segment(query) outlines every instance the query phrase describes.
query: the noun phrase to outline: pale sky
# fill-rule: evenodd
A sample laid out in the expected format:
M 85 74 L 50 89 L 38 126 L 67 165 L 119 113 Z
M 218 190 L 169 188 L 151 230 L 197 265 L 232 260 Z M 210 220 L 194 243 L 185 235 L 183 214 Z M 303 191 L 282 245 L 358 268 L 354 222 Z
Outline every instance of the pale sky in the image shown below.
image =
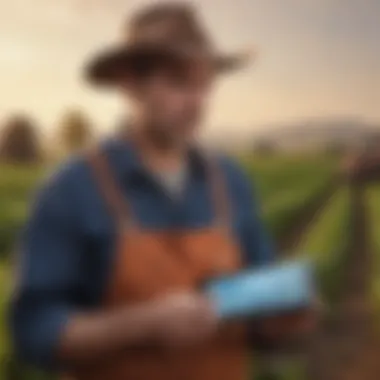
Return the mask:
M 210 112 L 208 123 L 211 132 L 222 133 L 233 126 L 236 133 L 245 134 L 264 125 L 318 116 L 350 116 L 361 117 L 380 123 L 380 0 L 197 0 L 203 16 L 220 47 L 226 51 L 256 46 L 259 52 L 259 60 L 248 69 L 220 80 Z M 78 106 L 90 115 L 99 129 L 107 130 L 120 113 L 120 105 L 113 95 L 92 90 L 80 80 L 80 69 L 90 54 L 107 45 L 116 42 L 120 34 L 122 23 L 134 8 L 150 1 L 139 0 L 0 0 L 0 122 L 11 112 L 20 110 L 31 113 L 47 131 L 52 130 L 66 108 Z

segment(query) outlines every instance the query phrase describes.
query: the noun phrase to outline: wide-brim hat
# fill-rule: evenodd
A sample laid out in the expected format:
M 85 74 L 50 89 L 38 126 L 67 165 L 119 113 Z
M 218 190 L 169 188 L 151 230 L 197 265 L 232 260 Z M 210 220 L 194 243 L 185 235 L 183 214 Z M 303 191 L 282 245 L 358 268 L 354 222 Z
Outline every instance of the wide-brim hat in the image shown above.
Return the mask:
M 252 59 L 252 53 L 247 51 L 230 54 L 220 53 L 213 45 L 208 35 L 202 26 L 193 7 L 189 4 L 179 3 L 160 3 L 146 7 L 129 20 L 127 30 L 123 31 L 122 43 L 104 50 L 96 55 L 85 67 L 85 76 L 93 84 L 111 86 L 117 84 L 122 76 L 138 62 L 143 61 L 153 63 L 160 59 L 185 60 L 204 60 L 218 73 L 223 73 L 235 70 L 243 67 Z

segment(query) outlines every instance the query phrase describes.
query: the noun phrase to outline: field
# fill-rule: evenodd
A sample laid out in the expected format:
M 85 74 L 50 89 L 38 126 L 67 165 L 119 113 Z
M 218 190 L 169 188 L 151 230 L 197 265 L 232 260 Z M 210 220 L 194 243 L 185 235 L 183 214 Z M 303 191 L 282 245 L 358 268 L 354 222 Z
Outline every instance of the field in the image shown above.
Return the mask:
M 301 370 L 298 361 L 288 361 L 275 373 L 276 379 L 304 380 L 312 376 L 306 371 L 312 371 L 314 378 L 322 380 L 329 379 L 333 372 L 335 380 L 344 380 L 348 378 L 339 358 L 342 354 L 342 342 L 350 332 L 336 329 L 334 323 L 347 324 L 362 342 L 363 328 L 350 324 L 358 311 L 364 311 L 369 306 L 380 314 L 380 242 L 376 229 L 380 222 L 380 187 L 373 186 L 367 190 L 363 185 L 353 187 L 337 180 L 337 160 L 330 157 L 305 156 L 301 157 L 275 157 L 240 157 L 241 162 L 252 182 L 260 200 L 264 220 L 277 243 L 279 259 L 296 256 L 307 257 L 315 263 L 322 299 L 325 305 L 326 317 L 309 352 L 310 368 Z M 0 307 L 5 308 L 7 296 L 10 290 L 11 282 L 10 260 L 14 241 L 26 217 L 29 202 L 39 181 L 46 169 L 33 167 L 23 168 L 5 166 L 0 168 L 0 254 L 2 259 L 0 273 Z M 362 357 L 368 348 L 364 343 L 358 344 L 355 340 L 348 343 L 360 347 L 354 352 L 357 357 Z M 0 345 L 0 354 L 4 358 L 10 357 L 10 349 L 5 338 Z M 30 375 L 19 375 L 17 379 L 31 380 Z M 353 302 L 358 302 L 358 296 L 361 303 L 360 308 L 352 306 Z M 320 365 L 321 361 L 325 361 L 324 369 L 321 374 Z M 354 377 L 359 380 L 366 380 L 366 377 Z M 269 368 L 263 368 L 263 377 Z M 6 330 L 3 324 L 2 331 Z
M 369 214 L 371 228 L 370 231 L 370 242 L 373 255 L 371 274 L 371 282 L 370 286 L 371 290 L 371 294 L 372 306 L 375 312 L 376 318 L 379 321 L 376 327 L 380 333 L 380 236 L 379 231 L 380 227 L 380 186 L 378 185 L 367 188 L 367 195 Z

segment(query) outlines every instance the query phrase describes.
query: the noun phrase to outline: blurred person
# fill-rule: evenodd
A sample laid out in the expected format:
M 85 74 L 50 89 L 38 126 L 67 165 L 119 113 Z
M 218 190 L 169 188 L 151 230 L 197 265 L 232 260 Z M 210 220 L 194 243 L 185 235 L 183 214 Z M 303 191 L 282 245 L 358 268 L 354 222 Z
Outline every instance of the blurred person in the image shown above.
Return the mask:
M 274 259 L 274 248 L 263 227 L 258 205 L 247 178 L 232 160 L 205 152 L 196 142 L 197 133 L 217 76 L 246 64 L 243 55 L 228 56 L 217 54 L 191 6 L 187 4 L 160 3 L 143 9 L 132 18 L 128 35 L 123 45 L 103 52 L 87 65 L 86 76 L 92 84 L 117 90 L 130 107 L 130 117 L 124 128 L 116 135 L 66 164 L 45 185 L 38 197 L 26 227 L 21 256 L 19 283 L 12 302 L 11 315 L 12 333 L 17 355 L 44 368 L 53 368 L 78 380 L 212 379 L 235 380 L 248 378 L 249 359 L 246 328 L 240 324 L 226 324 L 218 320 L 211 301 L 201 294 L 201 284 L 209 278 L 234 272 L 244 267 L 271 264 Z M 295 323 L 269 321 L 260 332 L 281 336 L 295 333 L 308 325 L 311 316 L 307 313 Z

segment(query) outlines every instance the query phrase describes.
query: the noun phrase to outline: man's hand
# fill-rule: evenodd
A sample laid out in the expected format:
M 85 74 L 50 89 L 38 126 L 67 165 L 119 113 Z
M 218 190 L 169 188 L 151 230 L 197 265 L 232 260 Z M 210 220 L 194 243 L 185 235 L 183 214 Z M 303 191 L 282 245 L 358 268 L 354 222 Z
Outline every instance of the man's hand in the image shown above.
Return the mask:
M 151 306 L 154 329 L 154 334 L 157 342 L 165 346 L 177 346 L 190 345 L 198 343 L 208 339 L 216 332 L 218 325 L 218 319 L 214 311 L 210 300 L 199 294 L 190 292 L 185 292 L 169 295 L 162 299 L 155 301 Z
M 80 314 L 75 315 L 67 322 L 62 337 L 59 355 L 61 360 L 69 364 L 78 364 L 104 357 L 127 347 L 135 347 L 141 345 L 159 344 L 163 346 L 177 346 L 194 344 L 206 340 L 214 334 L 217 328 L 218 322 L 210 301 L 201 295 L 193 292 L 181 292 L 134 306 L 129 306 L 121 310 L 114 310 L 96 313 Z

